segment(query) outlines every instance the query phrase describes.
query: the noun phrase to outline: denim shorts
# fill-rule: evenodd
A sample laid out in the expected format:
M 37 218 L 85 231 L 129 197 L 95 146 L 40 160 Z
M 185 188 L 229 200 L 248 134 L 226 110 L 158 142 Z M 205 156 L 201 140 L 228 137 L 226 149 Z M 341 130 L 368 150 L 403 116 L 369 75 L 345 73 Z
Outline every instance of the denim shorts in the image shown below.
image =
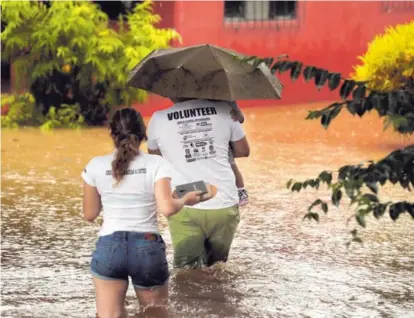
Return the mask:
M 135 288 L 142 289 L 147 289 L 164 285 L 168 280 L 169 276 L 168 265 L 165 250 L 165 243 L 160 235 L 153 233 L 126 232 L 120 231 L 109 235 L 100 236 L 96 244 L 96 248 L 92 255 L 91 270 L 92 275 L 99 279 L 108 280 L 123 280 L 128 281 L 128 277 L 130 277 Z

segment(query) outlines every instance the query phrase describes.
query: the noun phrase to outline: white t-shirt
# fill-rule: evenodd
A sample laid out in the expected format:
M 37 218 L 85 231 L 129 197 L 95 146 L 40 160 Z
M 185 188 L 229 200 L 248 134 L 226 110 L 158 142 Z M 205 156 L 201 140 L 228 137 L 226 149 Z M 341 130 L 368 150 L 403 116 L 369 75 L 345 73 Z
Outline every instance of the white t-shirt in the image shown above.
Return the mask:
M 171 178 L 171 170 L 169 165 L 162 157 L 145 153 L 141 151 L 139 155 L 132 161 L 126 174 L 118 185 L 114 186 L 116 182 L 112 175 L 112 162 L 114 158 L 114 153 L 108 155 L 95 157 L 89 162 L 82 173 L 82 177 L 85 182 L 90 185 L 96 187 L 101 197 L 103 217 L 103 223 L 99 235 L 109 235 L 116 231 L 151 232 L 155 233 L 158 232 L 158 226 L 156 210 L 156 203 L 154 193 L 154 185 L 157 180 L 164 178 Z
M 230 114 L 231 106 L 228 102 L 200 100 L 191 100 L 182 103 L 178 103 L 168 109 L 159 111 L 154 113 L 148 126 L 148 148 L 152 150 L 160 149 L 163 157 L 172 165 L 172 183 L 174 187 L 181 184 L 202 180 L 217 187 L 217 194 L 213 199 L 197 204 L 194 208 L 205 209 L 219 209 L 233 206 L 238 203 L 238 197 L 234 174 L 229 163 L 229 142 L 235 142 L 246 136 L 240 123 L 233 121 Z

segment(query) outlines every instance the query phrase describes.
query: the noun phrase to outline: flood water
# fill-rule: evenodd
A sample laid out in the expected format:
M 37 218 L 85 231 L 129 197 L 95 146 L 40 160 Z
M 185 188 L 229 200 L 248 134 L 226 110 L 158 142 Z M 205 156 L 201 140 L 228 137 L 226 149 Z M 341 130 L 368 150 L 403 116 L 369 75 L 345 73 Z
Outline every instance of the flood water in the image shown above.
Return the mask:
M 305 121 L 307 110 L 324 105 L 298 105 L 296 106 L 247 110 L 245 127 L 252 149 L 250 158 L 237 160 L 244 176 L 251 203 L 241 211 L 241 221 L 228 263 L 176 276 L 173 270 L 170 285 L 170 316 L 179 318 L 207 317 L 414 317 L 414 222 L 409 215 L 404 215 L 395 223 L 385 216 L 380 222 L 370 217 L 367 230 L 362 231 L 363 245 L 353 245 L 347 250 L 346 244 L 355 225 L 354 221 L 347 222 L 352 213 L 346 202 L 321 218 L 320 224 L 302 220 L 308 206 L 317 196 L 327 199 L 327 192 L 323 190 L 292 194 L 284 186 L 291 176 L 299 180 L 316 176 L 320 171 L 372 159 L 377 160 L 394 149 L 414 143 L 414 139 L 405 139 L 389 131 L 383 132 L 380 120 L 373 114 L 363 119 L 345 115 L 338 118 L 326 132 L 316 121 Z M 81 171 L 91 157 L 112 151 L 111 142 L 104 128 L 78 131 L 59 131 L 43 133 L 35 129 L 3 130 L 2 135 L 1 270 L 2 317 L 95 317 L 94 292 L 88 268 L 99 225 L 86 223 L 81 217 Z M 380 192 L 384 199 L 414 199 L 414 194 L 387 187 Z M 164 217 L 160 217 L 162 233 L 168 246 L 167 251 L 170 265 L 172 258 L 171 241 Z M 127 309 L 131 317 L 138 307 L 131 286 L 127 296 Z

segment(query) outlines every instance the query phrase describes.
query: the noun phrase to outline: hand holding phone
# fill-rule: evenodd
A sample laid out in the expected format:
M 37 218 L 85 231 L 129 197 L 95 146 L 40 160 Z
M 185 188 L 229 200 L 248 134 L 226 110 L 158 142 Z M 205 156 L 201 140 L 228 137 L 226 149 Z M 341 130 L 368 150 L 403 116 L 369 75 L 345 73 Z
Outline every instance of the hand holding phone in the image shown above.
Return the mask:
M 188 192 L 181 198 L 184 200 L 184 204 L 188 206 L 192 206 L 201 202 L 201 191 L 194 191 L 192 192 Z
M 204 181 L 195 181 L 197 182 L 193 182 L 176 186 L 176 188 L 175 190 L 179 198 L 183 197 L 184 195 L 190 192 L 199 191 L 201 191 L 201 194 L 204 194 L 208 192 L 207 187 Z
M 193 192 L 197 192 L 200 197 L 200 202 L 206 201 L 212 198 L 216 195 L 217 191 L 216 187 L 212 185 L 208 184 L 203 181 L 196 181 L 198 182 L 193 182 L 176 186 L 176 188 L 173 194 L 174 197 L 181 198 L 185 196 L 187 194 Z

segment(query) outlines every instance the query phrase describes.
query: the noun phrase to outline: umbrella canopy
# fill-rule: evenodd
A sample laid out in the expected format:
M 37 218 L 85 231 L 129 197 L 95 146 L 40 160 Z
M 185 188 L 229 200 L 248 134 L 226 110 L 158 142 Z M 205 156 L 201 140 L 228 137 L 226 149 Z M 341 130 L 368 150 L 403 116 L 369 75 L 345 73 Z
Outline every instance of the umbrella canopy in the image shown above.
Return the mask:
M 247 57 L 230 50 L 207 44 L 188 47 L 163 49 L 155 50 L 134 67 L 129 76 L 128 84 L 134 87 L 142 89 L 170 98 L 190 98 L 222 100 L 276 99 L 280 99 L 283 86 L 277 78 L 272 74 L 267 66 L 263 63 L 256 67 L 249 63 L 240 62 L 240 58 Z

